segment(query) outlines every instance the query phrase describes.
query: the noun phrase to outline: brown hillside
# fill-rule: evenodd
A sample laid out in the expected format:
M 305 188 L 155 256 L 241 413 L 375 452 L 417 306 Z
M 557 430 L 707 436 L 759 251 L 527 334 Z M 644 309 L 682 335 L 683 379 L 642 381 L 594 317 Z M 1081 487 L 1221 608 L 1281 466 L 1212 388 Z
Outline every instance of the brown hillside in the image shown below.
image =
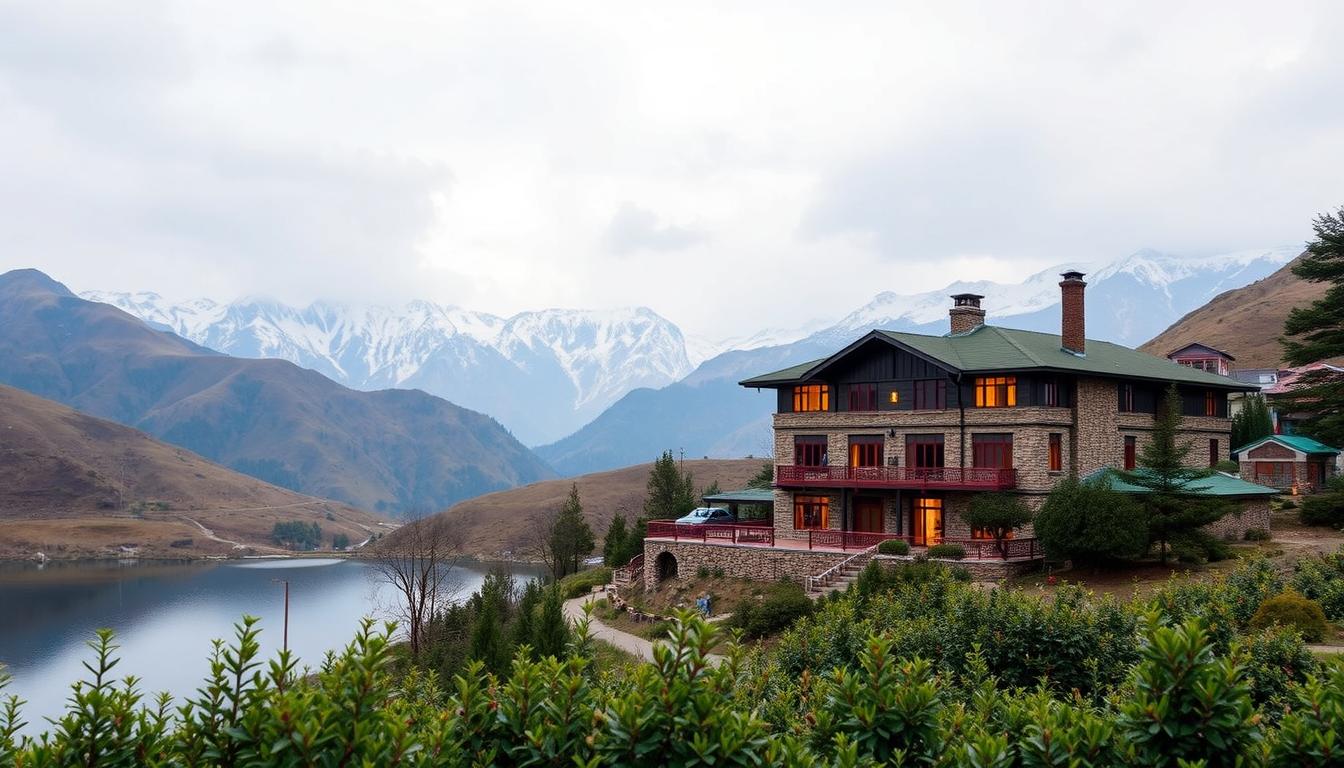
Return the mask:
M 552 470 L 492 419 L 416 390 L 355 391 L 286 361 L 243 359 L 220 354 L 158 330 L 111 306 L 79 299 L 64 286 L 35 270 L 16 270 L 0 275 L 0 381 L 93 415 L 128 425 L 265 482 L 365 509 L 389 514 L 430 512 L 480 494 L 555 476 Z
M 1324 284 L 1303 281 L 1290 272 L 1296 259 L 1270 276 L 1244 287 L 1220 294 L 1204 306 L 1189 313 L 1156 337 L 1140 347 L 1142 351 L 1161 356 L 1188 343 L 1197 342 L 1225 351 L 1234 356 L 1237 368 L 1272 368 L 1281 365 L 1282 350 L 1278 341 L 1287 315 L 1292 308 L 1305 305 L 1322 297 L 1328 287 Z
M 336 503 L 293 492 L 226 469 L 184 449 L 164 444 L 137 430 L 80 413 L 68 407 L 7 386 L 0 386 L 0 551 L 0 557 L 26 557 L 40 551 L 52 557 L 121 555 L 123 546 L 134 548 L 140 556 L 174 557 L 235 553 L 235 543 L 270 552 L 269 534 L 275 522 L 294 520 L 319 523 L 325 539 L 342 532 L 357 544 L 378 528 L 379 518 Z
M 540 511 L 559 508 L 566 499 L 572 483 L 577 483 L 586 518 L 600 540 L 616 512 L 623 512 L 631 521 L 642 513 L 650 464 L 640 464 L 620 469 L 584 475 L 574 478 L 544 481 L 518 488 L 493 493 L 461 502 L 441 514 L 462 537 L 467 552 L 490 559 L 510 551 L 517 557 L 527 556 L 532 537 L 534 516 Z M 717 481 L 723 490 L 741 489 L 761 468 L 763 459 L 686 460 L 685 467 L 693 476 L 697 490 Z

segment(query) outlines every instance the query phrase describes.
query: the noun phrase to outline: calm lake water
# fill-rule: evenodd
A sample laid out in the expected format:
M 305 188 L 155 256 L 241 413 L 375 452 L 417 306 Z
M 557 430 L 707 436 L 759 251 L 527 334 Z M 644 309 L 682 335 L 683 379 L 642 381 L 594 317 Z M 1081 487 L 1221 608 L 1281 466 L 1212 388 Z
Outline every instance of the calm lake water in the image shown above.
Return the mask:
M 391 594 L 364 563 L 351 560 L 289 559 L 200 564 L 54 563 L 40 569 L 32 565 L 0 565 L 0 661 L 13 678 L 3 693 L 25 699 L 23 711 L 30 735 L 49 728 L 45 718 L 59 716 L 69 694 L 69 685 L 86 674 L 81 663 L 93 658 L 86 644 L 98 627 L 115 630 L 121 661 L 115 670 L 117 677 L 136 675 L 143 693 L 169 692 L 177 702 L 194 694 L 206 675 L 212 639 L 233 637 L 233 627 L 244 614 L 260 617 L 262 652 L 269 660 L 282 642 L 284 579 L 290 584 L 289 647 L 298 655 L 301 665 L 318 666 L 325 652 L 345 647 L 365 616 L 385 617 Z M 489 566 L 467 566 L 454 576 L 466 596 L 478 589 Z M 537 568 L 515 563 L 510 567 L 519 583 L 535 578 Z

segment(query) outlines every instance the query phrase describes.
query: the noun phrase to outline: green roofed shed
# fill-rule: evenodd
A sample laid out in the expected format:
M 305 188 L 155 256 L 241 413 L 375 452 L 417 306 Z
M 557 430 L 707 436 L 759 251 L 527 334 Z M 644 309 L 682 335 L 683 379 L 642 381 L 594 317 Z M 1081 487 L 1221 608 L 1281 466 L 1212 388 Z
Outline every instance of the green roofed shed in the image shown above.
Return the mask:
M 1219 472 L 1214 472 L 1208 476 L 1192 480 L 1187 484 L 1190 490 L 1200 495 L 1234 498 L 1246 498 L 1276 496 L 1280 494 L 1280 490 L 1249 482 L 1235 476 Z M 1082 478 L 1088 481 L 1107 477 L 1115 490 L 1126 493 L 1148 493 L 1149 489 L 1125 482 L 1117 470 L 1107 467 L 1095 471 Z M 1140 473 L 1146 471 L 1141 469 L 1136 471 Z
M 1234 450 L 1234 454 L 1241 455 L 1266 443 L 1272 442 L 1280 444 L 1307 455 L 1338 455 L 1340 450 L 1329 446 L 1309 437 L 1298 435 L 1271 435 Z

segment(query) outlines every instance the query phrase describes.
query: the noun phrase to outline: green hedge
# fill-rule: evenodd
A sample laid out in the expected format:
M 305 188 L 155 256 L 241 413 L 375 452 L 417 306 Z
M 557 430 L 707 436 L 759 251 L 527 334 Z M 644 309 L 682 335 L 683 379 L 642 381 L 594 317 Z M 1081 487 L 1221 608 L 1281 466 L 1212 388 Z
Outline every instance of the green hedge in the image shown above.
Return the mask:
M 886 555 L 908 555 L 910 551 L 910 546 L 906 541 L 898 539 L 881 541 L 878 546 L 878 553 Z
M 1263 602 L 1252 618 L 1250 624 L 1252 628 L 1263 629 L 1273 626 L 1281 626 L 1298 631 L 1307 642 L 1318 642 L 1323 639 L 1328 626 L 1325 614 L 1320 604 L 1290 590 Z
M 959 560 L 964 559 L 966 554 L 965 549 L 962 545 L 953 543 L 940 543 L 932 546 L 928 548 L 927 553 L 930 558 Z
M 1344 493 L 1334 492 L 1328 492 L 1306 497 L 1300 502 L 1299 517 L 1302 523 L 1309 525 L 1329 526 L 1337 528 L 1344 527 Z

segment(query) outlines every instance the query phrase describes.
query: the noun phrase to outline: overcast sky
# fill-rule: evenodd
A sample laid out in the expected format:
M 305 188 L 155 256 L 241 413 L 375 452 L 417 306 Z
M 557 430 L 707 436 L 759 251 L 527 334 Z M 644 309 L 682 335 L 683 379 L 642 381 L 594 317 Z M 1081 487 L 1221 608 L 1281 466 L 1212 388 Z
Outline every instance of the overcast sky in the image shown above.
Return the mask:
M 581 3 L 322 2 L 80 3 L 0 0 L 0 269 L 36 266 L 76 289 L 153 290 L 175 298 L 261 294 L 296 303 L 323 297 L 383 302 L 422 298 L 502 314 L 542 307 L 650 306 L 692 333 L 716 338 L 844 314 L 883 290 L 913 293 L 961 279 L 1015 280 L 1050 263 L 1116 257 L 1142 247 L 1192 254 L 1302 242 L 1316 213 L 1344 204 L 1344 4 L 1338 3 L 913 3 Z

